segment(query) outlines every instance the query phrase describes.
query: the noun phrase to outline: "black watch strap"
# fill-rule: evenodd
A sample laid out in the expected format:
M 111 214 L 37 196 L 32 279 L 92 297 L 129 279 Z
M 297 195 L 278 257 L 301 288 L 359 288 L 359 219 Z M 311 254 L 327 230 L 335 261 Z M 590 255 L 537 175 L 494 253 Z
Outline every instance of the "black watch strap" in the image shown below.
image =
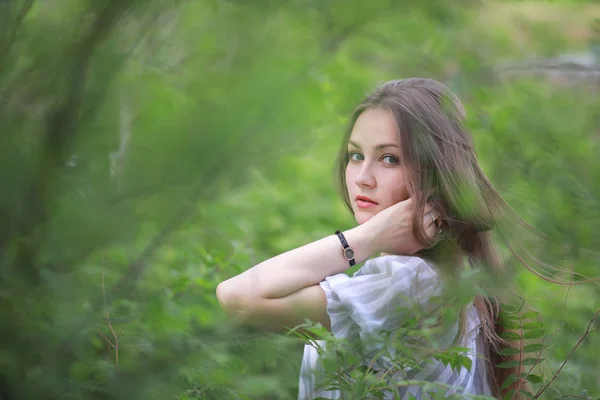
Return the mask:
M 343 255 L 348 261 L 350 266 L 351 266 L 355 265 L 354 252 L 354 251 L 349 245 L 343 234 L 339 229 L 335 233 L 338 237 L 342 245 L 343 249 Z

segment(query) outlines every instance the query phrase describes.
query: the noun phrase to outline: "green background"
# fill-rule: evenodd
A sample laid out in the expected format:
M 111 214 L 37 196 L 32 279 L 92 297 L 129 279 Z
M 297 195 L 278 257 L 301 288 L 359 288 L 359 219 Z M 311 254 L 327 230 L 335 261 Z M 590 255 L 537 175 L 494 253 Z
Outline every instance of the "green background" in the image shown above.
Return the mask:
M 412 76 L 431 77 L 448 84 L 464 101 L 481 165 L 501 194 L 524 219 L 546 236 L 515 236 L 536 258 L 593 277 L 599 276 L 600 170 L 600 3 L 579 1 L 330 1 L 308 0 L 88 1 L 50 0 L 0 2 L 0 317 L 0 387 L 7 398 L 222 399 L 296 399 L 303 341 L 232 328 L 215 300 L 215 285 L 276 254 L 353 226 L 354 221 L 334 191 L 332 176 L 335 157 L 351 110 L 378 82 Z M 598 284 L 564 287 L 546 282 L 520 267 L 515 279 L 528 304 L 540 312 L 551 333 L 540 373 L 548 382 L 584 333 L 600 302 Z M 594 331 L 587 336 L 543 397 L 600 396 L 600 339 Z M 508 263 L 516 265 L 514 258 L 502 247 Z

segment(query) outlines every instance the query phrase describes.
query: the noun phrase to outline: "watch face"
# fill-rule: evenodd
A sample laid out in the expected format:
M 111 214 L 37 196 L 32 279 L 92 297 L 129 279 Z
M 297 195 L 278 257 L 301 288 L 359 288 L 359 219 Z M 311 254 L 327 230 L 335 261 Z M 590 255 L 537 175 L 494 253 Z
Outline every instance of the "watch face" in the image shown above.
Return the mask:
M 353 249 L 349 248 L 345 248 L 347 249 L 344 249 L 344 254 L 346 259 L 349 260 L 353 259 L 354 257 L 354 253 Z

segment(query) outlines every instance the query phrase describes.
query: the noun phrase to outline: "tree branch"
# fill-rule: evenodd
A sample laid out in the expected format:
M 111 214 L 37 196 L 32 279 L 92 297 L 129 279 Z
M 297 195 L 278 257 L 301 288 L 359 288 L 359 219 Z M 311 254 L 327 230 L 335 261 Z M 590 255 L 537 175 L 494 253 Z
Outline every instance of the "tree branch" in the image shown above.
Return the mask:
M 18 32 L 24 20 L 34 4 L 35 0 L 25 0 L 15 19 L 12 23 L 13 23 L 12 29 L 8 33 L 6 42 L 4 48 L 0 49 L 0 65 L 4 65 L 6 59 L 9 55 L 14 44 L 15 39 Z M 3 5 L 10 7 L 11 4 Z
M 554 375 L 551 380 L 534 395 L 533 399 L 539 398 L 542 393 L 549 387 L 558 376 L 563 368 L 569 360 L 575 351 L 583 341 L 590 332 L 591 327 L 594 321 L 600 313 L 600 309 L 598 309 L 590 321 L 585 332 L 573 348 L 565 360 Z
M 114 343 L 103 335 L 102 335 L 105 339 L 115 350 L 115 361 L 118 368 L 119 362 L 119 338 L 112 326 L 106 300 L 106 294 L 104 280 L 104 274 L 102 271 L 102 289 L 105 311 L 105 316 L 107 324 L 112 334 L 114 341 Z

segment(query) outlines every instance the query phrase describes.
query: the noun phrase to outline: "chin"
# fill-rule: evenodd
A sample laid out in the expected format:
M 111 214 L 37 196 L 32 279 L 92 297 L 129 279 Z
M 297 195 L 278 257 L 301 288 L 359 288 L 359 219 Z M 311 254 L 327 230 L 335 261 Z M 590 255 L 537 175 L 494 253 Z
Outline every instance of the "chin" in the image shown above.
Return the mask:
M 359 225 L 364 223 L 368 221 L 373 215 L 374 214 L 368 214 L 364 212 L 358 211 L 359 212 L 355 212 L 355 218 L 357 222 Z

